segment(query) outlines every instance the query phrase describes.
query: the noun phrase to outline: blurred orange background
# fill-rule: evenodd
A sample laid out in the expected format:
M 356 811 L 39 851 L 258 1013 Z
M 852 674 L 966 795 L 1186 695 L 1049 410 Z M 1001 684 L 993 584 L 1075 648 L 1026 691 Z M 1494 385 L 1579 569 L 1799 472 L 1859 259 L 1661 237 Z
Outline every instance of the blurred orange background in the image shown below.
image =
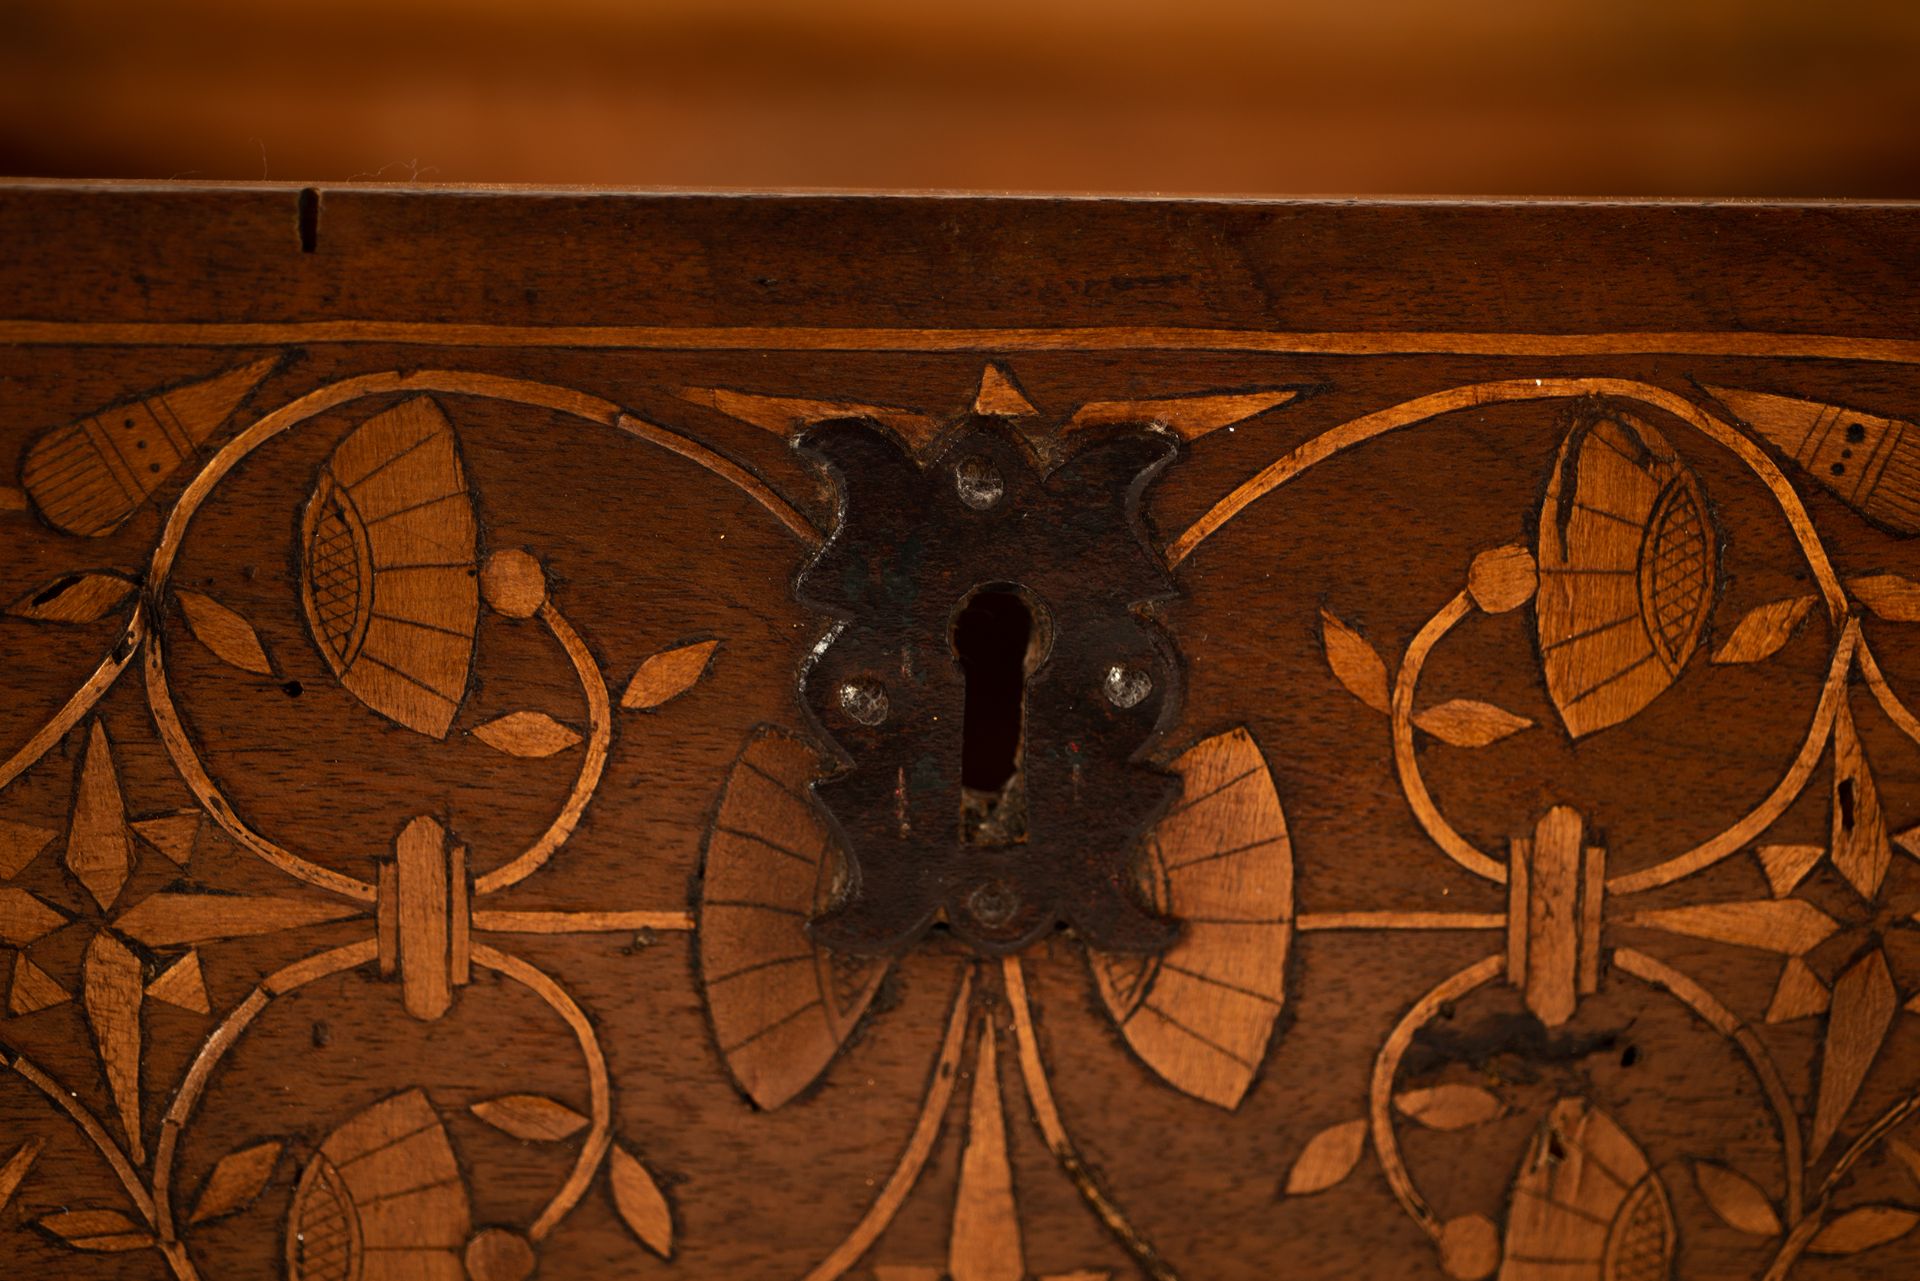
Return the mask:
M 296 4 L 273 0 L 67 1 L 0 0 L 0 173 L 18 176 L 622 184 L 685 187 L 943 188 L 1204 193 L 1920 196 L 1920 3 L 1685 0 L 1248 3 L 1243 0 L 979 0 L 955 6 L 862 0 L 798 4 L 759 0 L 349 0 Z

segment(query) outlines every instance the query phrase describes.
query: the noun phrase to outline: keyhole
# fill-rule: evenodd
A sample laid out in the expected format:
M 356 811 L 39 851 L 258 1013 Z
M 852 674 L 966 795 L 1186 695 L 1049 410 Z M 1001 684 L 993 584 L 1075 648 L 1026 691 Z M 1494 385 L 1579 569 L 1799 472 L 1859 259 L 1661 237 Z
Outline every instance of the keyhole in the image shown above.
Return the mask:
M 1025 805 L 1021 777 L 1026 681 L 1044 657 L 1048 640 L 1045 615 L 1036 613 L 1035 602 L 1018 586 L 1001 583 L 976 588 L 953 619 L 951 641 L 965 680 L 961 758 L 962 838 L 973 844 L 1007 844 L 1025 840 Z

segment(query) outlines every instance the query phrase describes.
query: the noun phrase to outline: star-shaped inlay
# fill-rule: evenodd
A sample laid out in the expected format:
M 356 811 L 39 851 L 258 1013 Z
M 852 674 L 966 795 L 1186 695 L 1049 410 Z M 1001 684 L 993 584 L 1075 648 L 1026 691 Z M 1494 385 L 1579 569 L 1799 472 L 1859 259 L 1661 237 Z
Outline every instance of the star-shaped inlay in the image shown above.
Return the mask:
M 1812 947 L 1786 958 L 1764 1019 L 1771 1025 L 1825 1014 L 1827 1021 L 1822 1043 L 1811 1151 L 1818 1154 L 1834 1136 L 1865 1080 L 1901 1008 L 1920 1013 L 1920 991 L 1902 991 L 1889 957 L 1889 947 L 1903 933 L 1910 942 L 1918 917 L 1876 902 L 1841 909 Z M 1758 853 L 1764 866 L 1781 867 L 1783 847 L 1765 847 Z M 1812 889 L 1803 872 L 1786 889 Z M 1781 898 L 1780 902 L 1818 911 L 1802 898 Z M 1899 840 L 1903 849 L 1910 845 L 1911 832 Z
M 1915 928 L 1920 916 L 1885 904 L 1895 847 L 1920 860 L 1920 826 L 1891 835 L 1850 711 L 1842 704 L 1833 724 L 1829 841 L 1825 844 L 1767 844 L 1753 850 L 1773 898 L 1753 901 L 1712 903 L 1637 913 L 1627 923 L 1773 952 L 1784 960 L 1764 1018 L 1768 1025 L 1825 1015 L 1810 1152 L 1817 1155 L 1834 1138 L 1861 1089 L 1902 1007 L 1920 1013 L 1920 992 L 1902 992 L 1887 952 L 1888 939 Z M 1814 874 L 1829 865 L 1837 876 L 1822 883 Z M 1819 905 L 1807 895 L 1825 884 Z
M 203 1015 L 211 1010 L 198 955 L 191 950 L 172 960 L 149 982 L 147 964 L 106 921 L 96 920 L 82 959 L 79 978 L 80 997 L 132 1155 L 139 1159 L 142 1149 L 139 1088 L 142 1006 L 148 997 Z M 198 810 L 166 812 L 130 819 L 107 729 L 97 720 L 90 724 L 68 820 L 62 861 L 104 914 L 113 908 L 136 866 L 141 845 L 151 847 L 176 866 L 185 866 L 191 858 L 202 820 Z M 23 888 L 0 885 L 0 939 L 16 948 L 7 994 L 7 1012 L 15 1018 L 35 1014 L 73 1000 L 73 993 L 29 954 L 29 947 L 73 920 L 67 913 Z M 0 829 L 0 869 L 8 880 L 25 870 L 59 833 L 8 819 Z
M 155 850 L 176 866 L 185 867 L 192 857 L 203 817 L 198 810 L 167 811 L 130 819 L 110 737 L 98 720 L 89 725 L 79 776 L 71 803 L 62 860 L 103 912 L 112 909 L 134 870 L 142 844 Z M 0 939 L 18 948 L 8 988 L 6 1009 L 15 1016 L 35 1013 L 72 999 L 71 993 L 23 949 L 69 922 L 69 915 L 25 889 L 0 885 Z M 0 820 L 0 879 L 13 879 L 61 834 L 55 830 L 11 820 Z M 209 1009 L 197 957 L 189 954 L 168 967 L 152 996 L 203 1014 Z M 111 967 L 106 949 L 97 954 L 90 946 L 88 963 Z
M 97 720 L 88 725 L 78 778 L 72 797 L 61 859 L 94 902 L 91 911 L 55 904 L 22 887 L 0 884 L 0 942 L 15 949 L 6 998 L 7 1014 L 19 1019 L 80 998 L 132 1156 L 143 1160 L 139 1073 L 144 1008 L 149 999 L 205 1016 L 212 1007 L 197 945 L 217 940 L 258 935 L 338 920 L 363 913 L 361 905 L 329 900 L 162 889 L 121 908 L 121 894 L 137 869 L 141 848 L 151 848 L 176 868 L 186 868 L 193 856 L 204 816 L 197 808 L 130 817 L 108 730 Z M 13 820 L 0 820 L 0 881 L 18 877 L 61 833 Z M 65 983 L 31 955 L 28 949 L 69 924 L 90 929 L 76 979 Z

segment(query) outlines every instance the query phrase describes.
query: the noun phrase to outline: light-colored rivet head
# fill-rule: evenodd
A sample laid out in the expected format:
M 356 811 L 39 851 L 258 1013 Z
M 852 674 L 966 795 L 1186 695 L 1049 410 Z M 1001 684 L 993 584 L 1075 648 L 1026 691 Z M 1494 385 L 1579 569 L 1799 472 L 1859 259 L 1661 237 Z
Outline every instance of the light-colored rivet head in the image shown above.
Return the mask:
M 967 909 L 978 922 L 989 929 L 998 929 L 1012 919 L 1021 906 L 1020 896 L 1014 888 L 997 879 L 986 882 L 972 890 L 967 899 Z
M 956 491 L 961 501 L 970 508 L 979 511 L 989 510 L 1001 502 L 1005 494 L 1005 482 L 997 468 L 987 458 L 971 456 L 960 461 L 954 469 Z
M 887 717 L 890 710 L 890 701 L 885 687 L 878 682 L 864 679 L 844 682 L 838 689 L 840 707 L 854 721 L 870 727 L 880 725 Z
M 1115 664 L 1108 668 L 1103 681 L 1103 693 L 1109 702 L 1122 709 L 1129 709 L 1138 705 L 1152 692 L 1153 682 L 1150 675 L 1140 668 Z

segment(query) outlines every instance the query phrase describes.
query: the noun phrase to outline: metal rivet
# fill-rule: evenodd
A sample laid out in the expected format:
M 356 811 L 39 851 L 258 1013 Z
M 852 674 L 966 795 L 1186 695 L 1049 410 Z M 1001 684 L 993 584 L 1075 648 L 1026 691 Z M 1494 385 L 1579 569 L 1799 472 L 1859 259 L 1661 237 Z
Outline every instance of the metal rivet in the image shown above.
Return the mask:
M 1012 887 L 999 880 L 990 880 L 974 889 L 968 896 L 967 909 L 980 924 L 990 929 L 999 928 L 1012 919 L 1020 906 L 1020 897 Z
M 1005 483 L 1000 473 L 990 460 L 979 456 L 971 456 L 960 461 L 954 468 L 955 487 L 959 498 L 968 507 L 978 511 L 985 511 L 997 505 L 1005 496 Z
M 1103 683 L 1103 692 L 1110 703 L 1122 709 L 1129 709 L 1139 704 L 1152 692 L 1153 682 L 1149 674 L 1142 669 L 1115 664 L 1107 670 Z
M 852 720 L 869 727 L 878 725 L 886 719 L 890 710 L 890 701 L 885 687 L 878 682 L 869 680 L 850 680 L 841 685 L 838 692 L 841 708 Z

